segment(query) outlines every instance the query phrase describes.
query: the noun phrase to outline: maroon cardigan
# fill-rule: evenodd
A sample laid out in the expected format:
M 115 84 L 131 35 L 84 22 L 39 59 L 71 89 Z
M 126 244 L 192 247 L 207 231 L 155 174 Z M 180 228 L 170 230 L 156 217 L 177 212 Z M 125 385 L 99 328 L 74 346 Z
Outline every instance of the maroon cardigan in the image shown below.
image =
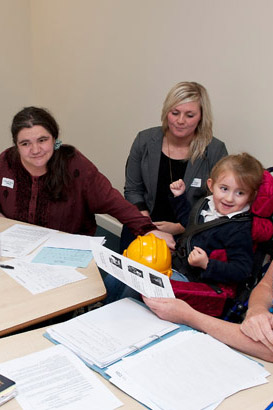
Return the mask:
M 135 235 L 142 235 L 156 228 L 148 217 L 144 217 L 135 206 L 126 201 L 120 193 L 113 188 L 109 180 L 99 172 L 95 165 L 77 150 L 69 162 L 69 173 L 71 177 L 71 184 L 66 201 L 51 201 L 44 188 L 44 182 L 45 176 L 37 177 L 32 177 L 22 165 L 19 157 L 11 155 L 15 148 L 9 148 L 0 155 L 0 211 L 5 217 L 75 234 L 94 235 L 96 228 L 95 214 L 108 214 L 119 220 L 122 224 L 126 224 Z

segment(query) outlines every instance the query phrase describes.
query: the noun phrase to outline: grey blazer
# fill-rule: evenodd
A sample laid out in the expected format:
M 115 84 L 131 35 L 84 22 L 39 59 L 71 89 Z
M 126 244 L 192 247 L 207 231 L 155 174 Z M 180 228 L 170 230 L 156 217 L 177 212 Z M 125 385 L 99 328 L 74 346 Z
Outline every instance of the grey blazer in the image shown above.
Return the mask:
M 126 178 L 124 194 L 126 199 L 132 203 L 138 206 L 140 210 L 146 209 L 151 213 L 154 207 L 155 203 L 162 146 L 163 138 L 162 127 L 159 126 L 139 132 L 132 145 L 126 165 Z M 213 137 L 212 141 L 207 147 L 205 152 L 202 158 L 198 158 L 194 163 L 188 162 L 184 178 L 184 181 L 186 186 L 187 198 L 191 205 L 197 201 L 201 197 L 207 193 L 206 182 L 211 170 L 217 161 L 228 154 L 225 144 L 221 141 Z

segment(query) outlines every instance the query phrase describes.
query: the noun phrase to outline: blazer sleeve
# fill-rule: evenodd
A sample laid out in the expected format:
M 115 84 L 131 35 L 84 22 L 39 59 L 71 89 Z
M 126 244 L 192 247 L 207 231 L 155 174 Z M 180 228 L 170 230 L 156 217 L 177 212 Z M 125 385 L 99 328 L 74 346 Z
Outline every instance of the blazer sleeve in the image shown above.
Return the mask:
M 143 158 L 144 150 L 144 146 L 141 140 L 141 135 L 139 132 L 133 143 L 128 157 L 125 170 L 126 182 L 125 181 L 124 195 L 127 200 L 138 207 L 139 210 L 147 210 L 148 208 L 145 202 L 144 196 L 146 189 L 143 179 L 142 175 L 141 164 Z

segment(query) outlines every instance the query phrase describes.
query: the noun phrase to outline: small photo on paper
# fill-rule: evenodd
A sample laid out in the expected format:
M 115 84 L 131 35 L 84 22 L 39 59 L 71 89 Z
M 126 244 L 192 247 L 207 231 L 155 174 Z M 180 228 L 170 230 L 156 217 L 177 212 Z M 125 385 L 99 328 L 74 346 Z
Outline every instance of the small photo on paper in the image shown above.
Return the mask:
M 163 282 L 161 278 L 153 274 L 149 273 L 151 283 L 153 283 L 153 284 L 161 287 L 164 288 L 164 286 Z
M 137 275 L 139 277 L 143 278 L 143 271 L 133 266 L 129 265 L 128 266 L 128 271 L 133 274 Z
M 112 254 L 109 258 L 110 263 L 121 269 L 122 269 L 122 264 L 121 259 L 113 255 Z

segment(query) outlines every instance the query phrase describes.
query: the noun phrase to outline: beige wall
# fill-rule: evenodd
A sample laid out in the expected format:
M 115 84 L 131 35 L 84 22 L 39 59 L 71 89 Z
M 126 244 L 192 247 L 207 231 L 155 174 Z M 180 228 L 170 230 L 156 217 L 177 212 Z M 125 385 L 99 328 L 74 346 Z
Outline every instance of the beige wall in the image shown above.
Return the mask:
M 255 155 L 267 166 L 273 164 L 273 158 L 270 143 L 273 134 L 272 103 L 273 86 L 272 82 L 273 64 L 272 46 L 273 30 L 272 20 L 273 4 L 272 0 L 169 0 L 32 0 L 32 6 L 35 103 L 50 107 L 61 124 L 65 140 L 76 145 L 92 159 L 121 191 L 124 183 L 124 166 L 130 146 L 138 130 L 159 124 L 162 102 L 169 88 L 175 83 L 182 80 L 195 80 L 205 85 L 210 92 L 215 119 L 214 134 L 224 140 L 230 151 L 246 150 Z
M 211 97 L 214 114 L 214 135 L 225 141 L 230 152 L 246 150 L 255 155 L 267 166 L 273 164 L 271 143 L 273 131 L 272 104 L 273 86 L 272 82 L 273 64 L 272 44 L 273 32 L 272 18 L 273 12 L 272 0 L 64 0 L 0 0 L 2 23 L 0 27 L 6 57 L 1 76 L 4 89 L 1 114 L 2 128 L 7 129 L 7 119 L 19 106 L 31 103 L 50 108 L 61 125 L 64 141 L 75 145 L 97 164 L 101 171 L 107 175 L 115 186 L 122 191 L 124 180 L 124 167 L 131 144 L 138 130 L 158 125 L 163 99 L 171 86 L 180 80 L 195 80 L 205 85 Z M 15 50 L 15 55 L 10 55 L 10 50 Z
M 0 0 L 0 43 L 1 57 L 0 72 L 1 94 L 0 124 L 1 128 L 0 149 L 1 151 L 9 146 L 11 138 L 9 129 L 11 120 L 13 116 L 22 106 L 30 104 L 32 82 L 31 81 L 31 69 L 32 65 L 31 46 L 30 19 L 30 4 L 29 0 Z

